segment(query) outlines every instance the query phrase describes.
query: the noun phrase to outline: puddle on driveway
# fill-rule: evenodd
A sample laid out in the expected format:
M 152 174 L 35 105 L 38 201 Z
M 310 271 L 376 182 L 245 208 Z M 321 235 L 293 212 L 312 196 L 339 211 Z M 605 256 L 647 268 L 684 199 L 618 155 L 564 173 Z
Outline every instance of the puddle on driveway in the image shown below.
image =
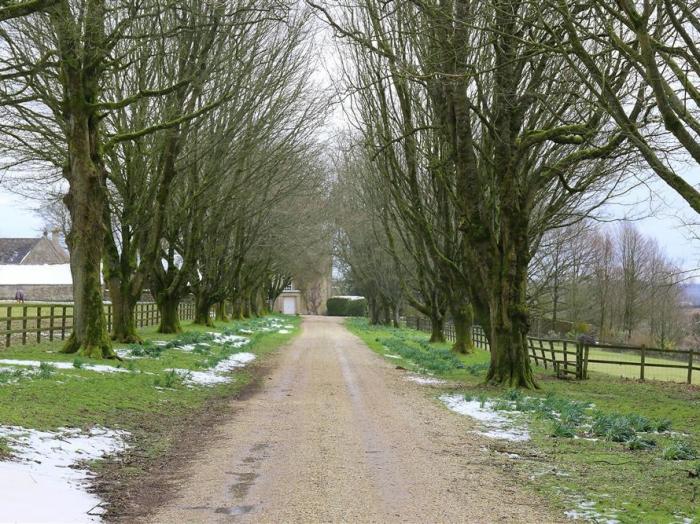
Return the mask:
M 238 481 L 230 486 L 230 491 L 233 495 L 233 496 L 241 499 L 245 497 L 259 475 L 254 472 L 249 472 L 245 473 L 232 473 L 237 476 Z
M 243 505 L 239 506 L 235 506 L 230 508 L 224 507 L 216 508 L 215 513 L 219 514 L 234 515 L 243 515 L 249 513 L 255 507 L 251 505 Z

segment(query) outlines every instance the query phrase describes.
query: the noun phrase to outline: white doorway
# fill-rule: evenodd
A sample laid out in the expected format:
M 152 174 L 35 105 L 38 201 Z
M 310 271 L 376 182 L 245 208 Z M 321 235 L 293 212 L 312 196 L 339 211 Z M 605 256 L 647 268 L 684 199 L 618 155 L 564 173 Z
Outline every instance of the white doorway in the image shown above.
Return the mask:
M 285 314 L 292 315 L 296 314 L 296 297 L 283 297 L 283 313 Z

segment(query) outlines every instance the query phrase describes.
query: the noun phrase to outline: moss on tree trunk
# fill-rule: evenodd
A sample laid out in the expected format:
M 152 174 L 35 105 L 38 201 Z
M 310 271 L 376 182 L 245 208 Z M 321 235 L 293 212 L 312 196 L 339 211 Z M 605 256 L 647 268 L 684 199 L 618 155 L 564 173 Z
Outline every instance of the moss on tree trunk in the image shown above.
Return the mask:
M 470 304 L 461 304 L 451 308 L 451 312 L 455 333 L 455 341 L 452 348 L 455 352 L 465 354 L 473 351 L 472 329 L 473 323 L 473 310 Z
M 142 342 L 141 338 L 137 335 L 134 315 L 137 299 L 133 297 L 128 289 L 124 289 L 123 286 L 129 287 L 128 283 L 122 284 L 123 280 L 115 278 L 110 280 L 110 296 L 112 304 L 112 328 L 111 339 L 117 341 L 127 343 L 138 343 Z
M 195 302 L 195 313 L 194 324 L 203 325 L 213 327 L 214 323 L 211 317 L 211 304 L 207 298 L 197 295 Z
M 430 343 L 440 343 L 445 342 L 444 329 L 444 318 L 442 314 L 435 308 L 432 312 L 431 317 L 431 330 Z
M 229 321 L 228 317 L 226 313 L 226 303 L 225 301 L 221 301 L 217 303 L 216 308 L 216 320 L 220 322 L 227 322 Z
M 178 333 L 182 331 L 179 319 L 179 300 L 172 297 L 164 297 L 157 297 L 157 302 L 161 316 L 158 331 L 158 333 Z

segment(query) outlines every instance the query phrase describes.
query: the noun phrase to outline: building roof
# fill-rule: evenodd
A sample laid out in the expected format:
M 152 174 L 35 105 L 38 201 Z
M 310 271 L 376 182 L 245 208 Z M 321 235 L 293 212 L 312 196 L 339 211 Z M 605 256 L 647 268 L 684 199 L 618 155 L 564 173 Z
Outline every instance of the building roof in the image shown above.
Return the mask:
M 13 264 L 20 264 L 27 255 L 42 238 L 0 238 L 0 265 Z

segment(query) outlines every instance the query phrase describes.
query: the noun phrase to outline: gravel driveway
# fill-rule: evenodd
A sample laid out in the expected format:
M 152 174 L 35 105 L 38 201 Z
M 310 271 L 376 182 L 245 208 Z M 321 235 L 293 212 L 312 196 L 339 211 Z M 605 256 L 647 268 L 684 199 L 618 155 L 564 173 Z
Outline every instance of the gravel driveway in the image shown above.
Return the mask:
M 425 392 L 424 387 L 405 381 L 401 371 L 374 353 L 343 327 L 342 320 L 325 317 L 304 317 L 301 334 L 278 355 L 278 362 L 259 392 L 237 403 L 230 419 L 218 427 L 214 442 L 197 455 L 180 477 L 174 498 L 156 511 L 149 522 L 476 522 L 551 522 L 557 519 L 536 496 L 519 488 L 500 463 L 481 450 L 484 440 L 472 433 L 469 419 L 449 412 Z

